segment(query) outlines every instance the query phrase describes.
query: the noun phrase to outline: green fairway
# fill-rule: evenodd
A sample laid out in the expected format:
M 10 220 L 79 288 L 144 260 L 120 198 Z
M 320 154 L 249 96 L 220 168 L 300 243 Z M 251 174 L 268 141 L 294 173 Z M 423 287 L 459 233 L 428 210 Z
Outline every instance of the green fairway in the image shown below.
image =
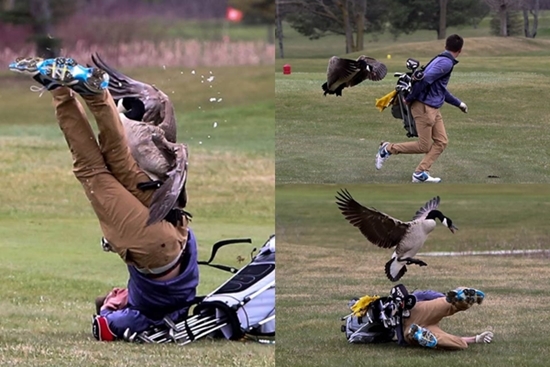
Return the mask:
M 437 225 L 420 252 L 446 251 L 542 249 L 549 250 L 550 230 L 547 225 L 547 214 L 550 203 L 550 186 L 546 185 L 383 185 L 340 185 L 277 185 L 276 218 L 279 251 L 278 258 L 278 307 L 277 364 L 285 366 L 413 366 L 541 366 L 546 364 L 550 327 L 544 320 L 550 310 L 547 279 L 550 275 L 547 256 L 513 256 L 429 257 L 419 254 L 418 258 L 428 262 L 428 267 L 409 266 L 408 271 L 400 281 L 410 289 L 432 289 L 443 292 L 462 286 L 478 287 L 487 294 L 483 304 L 441 321 L 442 329 L 459 336 L 475 335 L 485 330 L 492 330 L 495 336 L 491 345 L 472 344 L 467 351 L 457 353 L 398 347 L 394 344 L 374 345 L 349 345 L 340 329 L 340 317 L 350 313 L 346 303 L 352 298 L 367 295 L 387 295 L 393 284 L 384 275 L 384 265 L 391 256 L 392 250 L 378 248 L 368 242 L 359 231 L 345 220 L 334 203 L 337 190 L 346 187 L 356 200 L 366 206 L 371 206 L 402 220 L 410 220 L 418 208 L 435 195 L 441 196 L 440 210 L 460 229 L 453 235 L 443 226 Z
M 544 109 L 550 89 L 550 72 L 547 66 L 549 40 L 485 38 L 465 39 L 464 53 L 460 56 L 449 85 L 449 91 L 469 105 L 469 114 L 463 114 L 459 109 L 447 104 L 441 109 L 449 140 L 447 148 L 432 168 L 432 174 L 442 178 L 444 183 L 550 183 L 548 172 L 549 157 L 547 148 L 548 116 Z M 374 160 L 380 141 L 398 142 L 413 141 L 406 137 L 401 120 L 393 118 L 389 109 L 380 113 L 374 106 L 375 100 L 392 91 L 396 81 L 392 73 L 405 71 L 406 57 L 417 57 L 423 64 L 444 48 L 442 41 L 412 43 L 408 49 L 402 48 L 390 59 L 385 58 L 391 49 L 385 46 L 370 49 L 368 55 L 382 60 L 388 67 L 388 74 L 382 82 L 366 81 L 356 87 L 344 89 L 342 97 L 324 96 L 320 85 L 326 80 L 326 69 L 329 56 L 313 59 L 278 60 L 276 64 L 276 166 L 278 183 L 403 183 L 410 182 L 412 173 L 423 155 L 391 156 L 380 172 L 375 169 Z M 283 63 L 291 63 L 293 71 L 291 75 L 284 75 L 280 72 Z M 357 53 L 345 57 L 356 58 Z
M 101 230 L 79 183 L 72 174 L 71 156 L 56 122 L 48 93 L 41 96 L 28 90 L 33 83 L 27 78 L 0 73 L 0 82 L 11 87 L 0 90 L 0 167 L 3 177 L 0 193 L 0 264 L 5 270 L 0 277 L 0 317 L 0 365 L 37 366 L 176 366 L 273 366 L 275 348 L 254 343 L 201 341 L 189 346 L 132 345 L 124 343 L 99 343 L 92 338 L 90 320 L 94 310 L 93 302 L 96 296 L 105 294 L 114 287 L 125 287 L 128 271 L 116 255 L 103 252 L 100 246 Z M 259 248 L 274 231 L 274 131 L 273 70 L 271 66 L 259 67 L 220 67 L 188 69 L 147 69 L 123 70 L 134 78 L 153 83 L 167 93 L 175 104 L 178 122 L 178 141 L 188 143 L 190 156 L 188 185 L 189 201 L 187 208 L 193 215 L 191 226 L 199 241 L 199 259 L 208 259 L 211 245 L 216 241 L 228 238 L 251 238 L 254 244 L 229 246 L 221 250 L 215 262 L 240 267 L 237 257 L 249 258 L 253 247 Z M 229 273 L 202 266 L 198 295 L 212 291 L 230 277 Z

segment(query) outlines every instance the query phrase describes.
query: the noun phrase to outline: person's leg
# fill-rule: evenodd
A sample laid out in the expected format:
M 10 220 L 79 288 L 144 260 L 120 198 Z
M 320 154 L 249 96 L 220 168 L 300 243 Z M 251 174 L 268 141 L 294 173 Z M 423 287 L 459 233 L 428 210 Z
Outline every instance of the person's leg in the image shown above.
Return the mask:
M 60 87 L 52 90 L 53 102 L 57 119 L 73 157 L 73 171 L 75 175 L 80 181 L 85 183 L 87 178 L 99 173 L 109 173 L 95 137 L 95 135 L 87 119 L 81 104 L 76 98 L 76 93 L 66 87 Z
M 435 123 L 432 129 L 432 135 L 433 143 L 430 149 L 416 168 L 416 172 L 428 172 L 433 164 L 438 158 L 444 150 L 448 144 L 448 140 L 442 117 L 440 111 L 436 109 L 437 113 L 435 115 Z
M 113 248 L 126 263 L 145 269 L 161 268 L 178 257 L 186 242 L 187 232 L 186 228 L 176 228 L 166 221 L 162 221 L 153 225 L 145 226 L 149 213 L 149 209 L 127 190 L 122 185 L 108 170 L 93 132 L 81 105 L 75 97 L 75 93 L 67 88 L 61 87 L 52 91 L 54 107 L 59 124 L 67 142 L 73 157 L 73 166 L 74 174 L 81 183 L 94 211 L 98 218 L 103 233 Z
M 114 101 L 107 89 L 102 92 L 103 93 L 84 95 L 82 97 L 95 118 L 99 130 L 99 134 L 98 138 L 101 152 L 109 169 L 128 191 L 129 191 L 145 205 L 148 206 L 155 191 L 152 190 L 143 191 L 137 188 L 138 183 L 149 182 L 151 180 L 139 167 L 130 152 L 125 134 L 124 128 L 120 120 Z
M 435 124 L 435 114 L 432 108 L 418 101 L 411 104 L 411 112 L 415 120 L 418 135 L 418 139 L 415 141 L 400 143 L 389 143 L 385 149 L 391 154 L 415 154 L 428 153 L 432 146 L 432 129 Z
M 437 342 L 436 349 L 449 350 L 462 350 L 468 348 L 468 343 L 461 337 L 450 334 L 444 331 L 437 325 L 431 325 L 426 327 L 431 332 L 436 336 Z

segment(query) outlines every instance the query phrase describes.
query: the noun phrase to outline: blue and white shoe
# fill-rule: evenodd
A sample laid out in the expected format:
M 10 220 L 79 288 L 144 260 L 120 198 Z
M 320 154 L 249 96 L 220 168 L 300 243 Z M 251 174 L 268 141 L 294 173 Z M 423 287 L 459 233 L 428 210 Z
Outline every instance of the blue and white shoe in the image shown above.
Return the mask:
M 48 59 L 37 58 L 19 58 L 9 65 L 10 70 L 30 75 L 34 79 L 41 84 L 48 90 L 54 89 L 60 86 L 67 86 L 82 95 L 99 94 L 108 87 L 109 81 L 109 77 L 107 73 L 100 69 L 93 67 L 85 67 L 78 64 L 74 59 L 70 58 L 60 57 Z
M 429 348 L 435 348 L 437 345 L 437 338 L 431 331 L 416 324 L 412 324 L 409 329 L 408 332 L 409 337 L 417 342 L 421 346 Z
M 382 168 L 384 162 L 388 159 L 391 154 L 386 149 L 389 143 L 390 142 L 382 142 L 380 146 L 376 155 L 376 159 L 375 166 L 378 171 Z
M 413 173 L 412 178 L 412 182 L 415 183 L 420 183 L 424 182 L 433 183 L 439 183 L 441 182 L 441 178 L 435 177 L 430 176 L 428 172 L 424 171 L 423 172 L 417 173 L 418 172 Z
M 457 288 L 457 289 L 447 292 L 446 297 L 447 302 L 452 303 L 450 304 L 455 304 L 459 302 L 463 302 L 469 305 L 473 305 L 474 303 L 481 304 L 485 298 L 485 294 L 481 291 L 473 288 Z

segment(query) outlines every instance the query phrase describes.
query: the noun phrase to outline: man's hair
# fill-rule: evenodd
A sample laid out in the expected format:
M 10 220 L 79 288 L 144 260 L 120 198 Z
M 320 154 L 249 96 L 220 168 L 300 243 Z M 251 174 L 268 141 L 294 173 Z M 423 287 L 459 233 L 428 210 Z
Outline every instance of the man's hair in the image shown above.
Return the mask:
M 452 52 L 456 52 L 461 51 L 462 47 L 463 47 L 464 41 L 462 37 L 456 34 L 453 34 L 448 37 L 447 36 L 445 49 Z

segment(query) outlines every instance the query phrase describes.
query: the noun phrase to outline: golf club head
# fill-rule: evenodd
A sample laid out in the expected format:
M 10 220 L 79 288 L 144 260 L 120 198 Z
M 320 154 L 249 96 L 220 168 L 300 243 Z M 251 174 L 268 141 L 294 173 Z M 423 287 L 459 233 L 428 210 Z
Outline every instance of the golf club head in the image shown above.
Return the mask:
M 406 62 L 406 65 L 407 69 L 412 70 L 416 70 L 419 66 L 420 65 L 419 61 L 416 60 L 411 58 L 408 58 Z

